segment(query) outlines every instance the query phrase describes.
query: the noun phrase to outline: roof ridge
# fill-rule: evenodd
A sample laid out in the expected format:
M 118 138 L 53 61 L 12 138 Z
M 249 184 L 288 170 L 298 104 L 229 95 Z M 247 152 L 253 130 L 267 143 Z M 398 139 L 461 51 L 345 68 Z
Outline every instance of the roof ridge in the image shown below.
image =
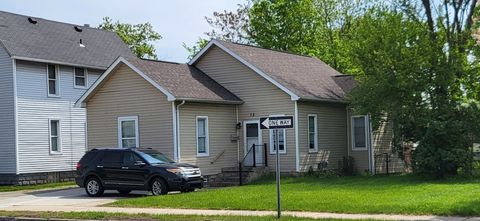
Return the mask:
M 48 19 L 41 17 L 32 16 L 15 13 L 11 12 L 5 11 L 0 10 L 0 13 L 5 13 L 17 16 L 19 16 L 27 18 L 35 18 L 44 20 L 44 21 L 56 23 L 66 25 L 70 25 L 84 28 L 97 30 L 111 33 L 115 33 L 115 32 L 108 30 L 98 28 L 90 26 L 88 27 L 84 25 L 80 25 L 71 23 L 64 22 Z
M 168 61 L 156 59 L 141 58 L 137 58 L 144 61 L 158 62 L 164 63 L 179 64 L 177 65 L 187 64 L 185 63 L 176 62 L 172 61 Z
M 214 39 L 221 42 L 224 42 L 238 45 L 250 47 L 266 50 L 274 52 L 288 54 L 293 55 L 310 58 L 316 58 L 314 57 L 309 55 L 305 55 L 292 52 L 288 51 L 283 51 L 278 49 L 274 49 L 266 48 L 260 46 L 243 43 L 240 43 L 229 41 L 218 39 Z

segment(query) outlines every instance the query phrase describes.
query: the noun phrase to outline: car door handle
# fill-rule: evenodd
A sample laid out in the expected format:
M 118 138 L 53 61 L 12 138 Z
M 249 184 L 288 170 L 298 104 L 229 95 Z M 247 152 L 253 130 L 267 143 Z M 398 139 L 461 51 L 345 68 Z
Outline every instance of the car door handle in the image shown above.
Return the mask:
M 103 166 L 101 165 L 97 165 L 97 168 L 103 168 Z
M 123 169 L 130 169 L 127 167 L 120 167 Z

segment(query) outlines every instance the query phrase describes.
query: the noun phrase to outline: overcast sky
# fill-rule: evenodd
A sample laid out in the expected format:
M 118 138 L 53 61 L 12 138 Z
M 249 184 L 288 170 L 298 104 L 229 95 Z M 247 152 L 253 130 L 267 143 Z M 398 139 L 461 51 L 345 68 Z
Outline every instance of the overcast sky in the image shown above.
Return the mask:
M 115 20 L 120 20 L 121 22 L 134 24 L 139 23 L 149 22 L 153 25 L 154 29 L 162 35 L 163 39 L 155 43 L 156 51 L 160 60 L 174 61 L 179 62 L 185 62 L 188 55 L 182 44 L 184 42 L 188 45 L 192 45 L 205 32 L 210 30 L 209 26 L 205 21 L 204 16 L 212 16 L 213 11 L 228 10 L 236 10 L 237 4 L 245 2 L 242 0 L 161 0 L 72 0 L 67 1 L 63 0 L 1 0 L 0 10 L 26 15 L 81 25 L 88 24 L 92 26 L 96 26 L 101 22 L 103 17 L 107 16 Z

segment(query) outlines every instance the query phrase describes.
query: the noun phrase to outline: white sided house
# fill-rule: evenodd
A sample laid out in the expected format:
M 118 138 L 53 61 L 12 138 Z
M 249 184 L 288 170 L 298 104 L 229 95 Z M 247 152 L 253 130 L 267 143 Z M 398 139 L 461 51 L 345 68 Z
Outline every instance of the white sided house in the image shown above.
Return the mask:
M 0 184 L 29 184 L 71 179 L 76 164 L 87 148 L 86 131 L 86 109 L 74 107 L 75 103 L 118 56 L 133 57 L 129 49 L 115 33 L 84 26 L 80 26 L 20 15 L 0 11 L 0 122 L 2 126 L 0 130 Z
M 374 171 L 373 139 L 368 115 L 353 115 L 348 106 L 346 97 L 355 85 L 353 77 L 341 74 L 316 58 L 298 55 L 212 39 L 188 64 L 183 64 L 132 58 L 118 58 L 102 76 L 78 101 L 77 106 L 87 108 L 88 142 L 89 149 L 115 145 L 121 148 L 139 147 L 156 149 L 181 162 L 196 164 L 201 168 L 204 175 L 220 178 L 222 173 L 239 171 L 238 165 L 261 168 L 264 172 L 275 168 L 275 143 L 279 144 L 281 171 L 287 173 L 297 173 L 312 170 L 335 169 L 341 167 L 344 158 L 353 157 L 357 171 Z M 270 131 L 260 129 L 260 118 L 270 116 L 294 116 L 294 128 L 281 130 L 278 140 Z

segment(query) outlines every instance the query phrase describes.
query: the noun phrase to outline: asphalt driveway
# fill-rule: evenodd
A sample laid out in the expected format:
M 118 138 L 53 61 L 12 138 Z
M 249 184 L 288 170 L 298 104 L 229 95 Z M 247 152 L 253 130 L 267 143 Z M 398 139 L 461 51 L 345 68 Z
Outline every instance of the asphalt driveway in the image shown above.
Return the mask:
M 0 193 L 0 210 L 17 207 L 24 207 L 45 206 L 49 207 L 62 206 L 71 206 L 94 207 L 115 201 L 117 199 L 144 196 L 148 193 L 144 191 L 135 191 L 126 195 L 122 195 L 115 191 L 105 191 L 105 194 L 101 197 L 91 197 L 87 196 L 83 188 L 68 188 L 64 189 L 37 191 L 31 191 L 27 192 L 21 191 Z

